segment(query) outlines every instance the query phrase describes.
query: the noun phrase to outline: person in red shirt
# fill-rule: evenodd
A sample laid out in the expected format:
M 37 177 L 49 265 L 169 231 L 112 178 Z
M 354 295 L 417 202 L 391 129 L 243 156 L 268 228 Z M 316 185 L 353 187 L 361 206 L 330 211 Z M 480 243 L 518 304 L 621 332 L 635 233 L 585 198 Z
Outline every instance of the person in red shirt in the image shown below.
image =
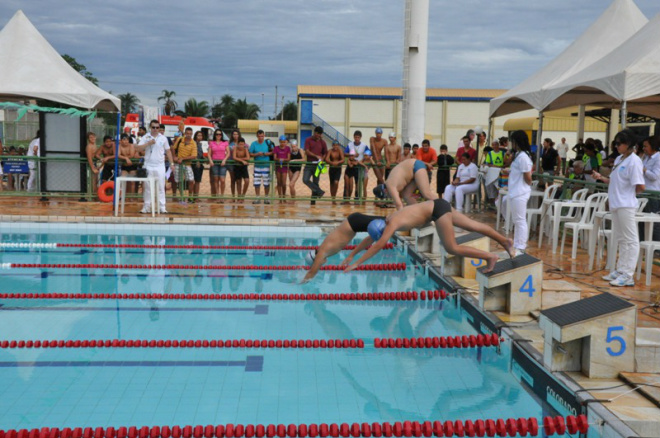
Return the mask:
M 433 167 L 437 160 L 437 154 L 435 150 L 430 147 L 430 141 L 426 139 L 422 141 L 422 147 L 417 151 L 416 158 L 426 164 L 427 170 L 429 177 L 429 181 L 431 180 L 432 172 Z
M 456 156 L 456 162 L 461 162 L 462 157 L 464 153 L 469 153 L 472 163 L 476 163 L 477 157 L 477 153 L 476 149 L 471 146 L 470 139 L 469 135 L 462 138 L 463 146 L 459 147 Z
M 303 173 L 303 183 L 312 191 L 312 199 L 311 204 L 315 206 L 315 199 L 321 197 L 326 193 L 319 187 L 319 176 L 314 176 L 318 162 L 325 160 L 328 152 L 327 144 L 323 139 L 323 127 L 317 126 L 314 130 L 314 134 L 305 140 L 304 147 L 306 162 Z

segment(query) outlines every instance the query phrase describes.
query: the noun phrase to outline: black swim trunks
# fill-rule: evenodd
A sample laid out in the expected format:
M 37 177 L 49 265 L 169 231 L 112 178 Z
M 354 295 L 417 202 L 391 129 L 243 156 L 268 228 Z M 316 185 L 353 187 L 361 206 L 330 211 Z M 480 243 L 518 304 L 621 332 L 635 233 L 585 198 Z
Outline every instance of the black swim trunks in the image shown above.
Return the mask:
M 450 213 L 452 210 L 451 205 L 444 199 L 440 198 L 433 201 L 434 205 L 433 210 L 431 217 L 431 221 L 434 222 L 447 213 Z
M 369 224 L 371 221 L 379 219 L 386 219 L 382 216 L 373 216 L 367 215 L 360 213 L 353 213 L 347 217 L 347 221 L 354 232 L 366 232 Z

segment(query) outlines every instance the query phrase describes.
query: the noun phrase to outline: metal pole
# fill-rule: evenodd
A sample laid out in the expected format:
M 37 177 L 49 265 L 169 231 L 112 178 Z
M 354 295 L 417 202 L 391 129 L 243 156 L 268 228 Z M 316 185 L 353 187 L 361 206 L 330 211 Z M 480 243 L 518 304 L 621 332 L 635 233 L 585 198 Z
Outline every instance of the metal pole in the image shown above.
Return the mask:
M 115 151 L 114 164 L 114 170 L 115 182 L 117 177 L 119 164 L 118 158 L 119 148 L 120 133 L 121 115 L 121 110 L 117 114 L 117 126 Z M 118 188 L 119 187 L 115 186 L 115 190 L 113 192 L 113 205 L 115 205 L 115 197 L 117 196 Z
M 627 125 L 627 101 L 624 100 L 622 103 L 621 112 L 621 123 L 622 129 L 626 129 Z
M 539 127 L 537 131 L 536 141 L 537 145 L 536 166 L 536 172 L 539 172 L 541 153 L 542 148 L 543 120 L 543 113 L 541 110 L 539 113 Z

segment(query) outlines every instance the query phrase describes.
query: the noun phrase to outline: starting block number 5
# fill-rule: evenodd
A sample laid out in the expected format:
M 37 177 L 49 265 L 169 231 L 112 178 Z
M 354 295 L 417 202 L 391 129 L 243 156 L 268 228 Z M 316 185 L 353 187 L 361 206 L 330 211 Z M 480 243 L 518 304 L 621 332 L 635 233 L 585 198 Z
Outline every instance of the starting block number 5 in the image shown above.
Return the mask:
M 519 291 L 519 292 L 524 293 L 528 293 L 529 297 L 533 297 L 534 292 L 536 292 L 536 290 L 533 285 L 533 278 L 531 274 L 526 278 L 526 279 Z
M 618 351 L 614 351 L 612 348 L 608 347 L 606 349 L 607 353 L 611 356 L 621 356 L 626 350 L 627 345 L 625 341 L 622 337 L 613 335 L 613 332 L 618 331 L 623 331 L 625 327 L 621 326 L 613 326 L 608 328 L 607 332 L 606 341 L 608 343 L 615 342 L 619 343 L 619 347 Z

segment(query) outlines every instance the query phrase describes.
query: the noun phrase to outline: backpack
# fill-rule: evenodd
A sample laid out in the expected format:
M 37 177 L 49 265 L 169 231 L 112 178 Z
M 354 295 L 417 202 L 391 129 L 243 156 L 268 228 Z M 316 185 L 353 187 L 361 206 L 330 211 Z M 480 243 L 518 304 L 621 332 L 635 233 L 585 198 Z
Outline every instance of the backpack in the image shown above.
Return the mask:
M 268 151 L 271 152 L 273 152 L 275 147 L 275 145 L 270 139 L 266 139 L 265 141 L 268 147 Z M 270 161 L 274 161 L 274 154 L 269 156 L 270 160 Z

